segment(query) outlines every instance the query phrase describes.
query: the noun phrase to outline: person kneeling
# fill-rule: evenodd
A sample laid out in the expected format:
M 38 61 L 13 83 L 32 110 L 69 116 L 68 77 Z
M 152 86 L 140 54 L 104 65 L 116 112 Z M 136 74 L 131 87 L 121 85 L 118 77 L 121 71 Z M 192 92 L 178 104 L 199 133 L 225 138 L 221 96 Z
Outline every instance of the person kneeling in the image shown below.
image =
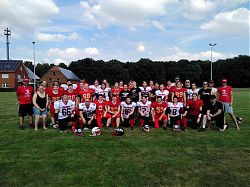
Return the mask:
M 216 96 L 214 95 L 212 95 L 210 99 L 210 105 L 207 111 L 208 128 L 209 126 L 210 128 L 211 123 L 215 121 L 216 125 L 219 129 L 220 131 L 224 131 L 227 127 L 227 125 L 224 125 L 224 117 L 223 104 L 220 102 L 216 100 Z
M 176 131 L 180 131 L 180 123 L 182 118 L 183 104 L 184 103 L 178 102 L 178 99 L 175 95 L 173 98 L 173 102 L 169 102 L 168 105 L 168 119 L 171 127 L 173 127 L 173 130 Z M 183 128 L 184 131 L 187 128 Z
M 63 131 L 67 132 L 66 129 L 67 129 L 67 125 L 69 122 L 73 122 L 77 121 L 77 117 L 76 117 L 74 109 L 75 107 L 75 103 L 71 100 L 69 100 L 67 95 L 64 95 L 61 100 L 57 101 L 54 103 L 55 113 L 55 120 L 58 121 L 58 124 L 61 131 L 62 133 Z

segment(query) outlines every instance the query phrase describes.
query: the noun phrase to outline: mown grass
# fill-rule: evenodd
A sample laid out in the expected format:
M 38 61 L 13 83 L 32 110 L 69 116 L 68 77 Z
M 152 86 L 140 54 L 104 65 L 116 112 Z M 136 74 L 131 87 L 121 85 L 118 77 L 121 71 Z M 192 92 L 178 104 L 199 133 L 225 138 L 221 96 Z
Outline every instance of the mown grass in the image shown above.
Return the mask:
M 187 132 L 175 133 L 169 130 L 164 132 L 162 129 L 153 129 L 148 133 L 143 133 L 136 127 L 134 131 L 126 130 L 124 137 L 113 137 L 111 134 L 112 129 L 105 130 L 101 136 L 97 137 L 88 137 L 89 132 L 86 132 L 84 137 L 76 137 L 71 134 L 62 134 L 58 131 L 53 129 L 35 131 L 31 129 L 27 128 L 23 131 L 17 129 L 18 120 L 17 115 L 16 101 L 14 93 L 0 93 L 0 182 L 0 186 L 113 186 L 204 186 L 250 186 L 250 170 L 249 166 L 250 160 L 250 143 L 249 134 L 250 130 L 249 126 L 250 116 L 250 89 L 234 90 L 234 108 L 237 115 L 244 117 L 245 121 L 238 132 L 233 126 L 224 132 L 210 130 L 202 133 L 189 129 Z

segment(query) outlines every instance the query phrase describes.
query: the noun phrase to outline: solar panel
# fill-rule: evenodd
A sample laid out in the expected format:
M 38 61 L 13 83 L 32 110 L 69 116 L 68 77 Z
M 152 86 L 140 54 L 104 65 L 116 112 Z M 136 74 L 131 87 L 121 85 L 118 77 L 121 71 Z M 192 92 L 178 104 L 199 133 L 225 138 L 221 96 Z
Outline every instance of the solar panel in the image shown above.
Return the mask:
M 67 79 L 76 80 L 80 80 L 72 71 L 59 67 L 58 66 L 59 70 L 63 73 L 61 74 L 65 74 L 64 75 Z
M 0 71 L 15 71 L 20 63 L 22 63 L 22 61 L 20 60 L 8 60 L 10 61 L 6 60 L 0 60 Z

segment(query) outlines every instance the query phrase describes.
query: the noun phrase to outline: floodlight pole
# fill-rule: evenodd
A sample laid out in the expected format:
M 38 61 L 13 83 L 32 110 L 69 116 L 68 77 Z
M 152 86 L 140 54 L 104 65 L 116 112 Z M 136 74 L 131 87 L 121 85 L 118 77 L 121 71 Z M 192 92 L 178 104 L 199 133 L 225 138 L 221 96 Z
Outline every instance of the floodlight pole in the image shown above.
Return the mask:
M 212 55 L 213 51 L 213 47 L 217 45 L 216 43 L 213 44 L 209 43 L 209 45 L 211 48 L 211 62 L 210 63 L 211 67 L 210 71 L 211 69 L 210 76 L 210 80 L 213 80 L 213 65 L 212 67 L 213 59 L 213 53 Z
M 11 34 L 11 32 L 8 28 L 4 30 L 4 35 L 6 35 L 6 41 L 7 55 L 7 59 L 9 62 L 9 43 L 10 45 L 9 41 L 9 37 Z
M 36 92 L 36 80 L 35 73 L 36 73 L 35 69 L 36 65 L 35 58 L 35 42 L 34 41 L 32 42 L 33 46 L 33 50 L 34 64 L 33 73 L 33 77 L 34 83 L 33 81 L 34 85 L 34 92 Z

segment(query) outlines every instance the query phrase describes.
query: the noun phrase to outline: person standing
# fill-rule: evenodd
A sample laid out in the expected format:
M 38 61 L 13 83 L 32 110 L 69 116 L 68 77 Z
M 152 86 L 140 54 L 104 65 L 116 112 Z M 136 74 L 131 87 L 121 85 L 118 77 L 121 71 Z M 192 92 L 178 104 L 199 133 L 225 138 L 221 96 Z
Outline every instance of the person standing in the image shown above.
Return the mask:
M 43 85 L 39 85 L 38 91 L 33 95 L 33 106 L 34 104 L 33 110 L 35 117 L 35 130 L 38 130 L 38 125 L 40 117 L 41 116 L 42 116 L 43 122 L 43 129 L 47 129 L 46 126 L 47 110 L 49 102 L 48 95 L 45 91 Z
M 34 126 L 33 125 L 32 123 L 33 119 L 33 113 L 32 106 L 33 108 L 32 100 L 33 92 L 34 92 L 32 87 L 27 84 L 29 84 L 29 80 L 28 78 L 24 78 L 23 83 L 23 85 L 17 88 L 19 89 L 16 90 L 16 94 L 19 105 L 19 113 L 18 111 L 19 119 L 19 127 L 22 131 L 24 128 L 24 116 L 25 116 L 29 115 L 29 119 L 30 127 Z
M 222 86 L 218 88 L 217 92 L 218 94 L 218 100 L 222 102 L 224 110 L 225 113 L 229 113 L 229 114 L 237 129 L 239 129 L 239 125 L 238 124 L 235 115 L 234 115 L 232 106 L 233 104 L 233 98 L 232 87 L 227 85 L 227 81 L 228 80 L 224 79 L 222 81 Z

